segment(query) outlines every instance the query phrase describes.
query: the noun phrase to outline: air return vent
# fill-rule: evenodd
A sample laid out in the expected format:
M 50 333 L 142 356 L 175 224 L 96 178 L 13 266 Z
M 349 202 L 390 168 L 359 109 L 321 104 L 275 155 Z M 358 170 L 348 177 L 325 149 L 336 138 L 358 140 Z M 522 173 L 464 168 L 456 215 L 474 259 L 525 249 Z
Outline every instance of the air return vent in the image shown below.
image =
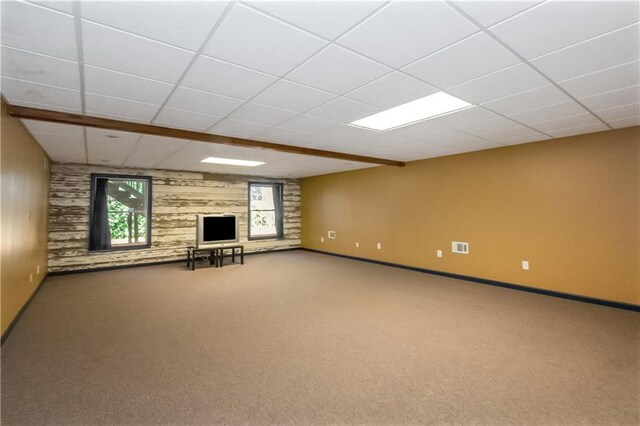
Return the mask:
M 467 254 L 469 254 L 469 244 L 466 242 L 460 242 L 452 241 L 452 253 Z

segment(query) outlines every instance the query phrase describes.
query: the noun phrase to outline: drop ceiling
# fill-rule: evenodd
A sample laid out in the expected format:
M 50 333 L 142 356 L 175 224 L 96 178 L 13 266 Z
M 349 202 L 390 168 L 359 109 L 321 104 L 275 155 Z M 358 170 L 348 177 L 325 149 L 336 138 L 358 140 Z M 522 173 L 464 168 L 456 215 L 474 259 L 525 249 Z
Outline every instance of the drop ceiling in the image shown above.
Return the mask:
M 396 160 L 408 161 L 640 125 L 640 44 L 639 3 L 635 1 L 325 1 L 185 2 L 179 1 L 75 2 L 15 1 L 2 1 L 2 95 L 12 104 L 123 120 Z M 373 166 L 361 163 L 26 120 L 25 124 L 54 161 L 288 177 L 300 177 Z M 380 134 L 351 126 L 349 122 L 442 90 L 475 105 L 468 109 Z M 266 165 L 249 168 L 199 163 L 207 156 L 263 161 Z

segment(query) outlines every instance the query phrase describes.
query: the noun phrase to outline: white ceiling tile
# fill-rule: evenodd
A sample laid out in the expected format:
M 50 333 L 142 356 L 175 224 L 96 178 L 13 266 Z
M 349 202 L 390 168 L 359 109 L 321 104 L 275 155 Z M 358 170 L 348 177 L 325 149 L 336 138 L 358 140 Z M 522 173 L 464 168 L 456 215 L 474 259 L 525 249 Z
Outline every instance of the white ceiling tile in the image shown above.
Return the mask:
M 603 93 L 580 99 L 580 101 L 588 108 L 595 111 L 605 109 L 612 108 L 617 106 L 634 104 L 640 102 L 640 86 L 634 86 Z
M 397 72 L 393 72 L 347 94 L 344 96 L 366 103 L 383 108 L 389 108 L 409 102 L 437 92 L 436 88 L 404 74 Z
M 447 131 L 448 129 L 434 123 L 434 120 L 428 120 L 395 129 L 383 133 L 390 135 L 410 138 L 423 141 L 426 140 L 430 140 L 430 138 L 433 134 Z
M 182 82 L 185 87 L 196 89 L 231 97 L 247 100 L 253 97 L 272 83 L 276 81 L 275 77 L 214 59 L 201 56 L 197 58 Z
M 560 118 L 544 122 L 538 123 L 531 126 L 540 131 L 555 136 L 561 130 L 593 125 L 602 124 L 599 120 L 590 113 Z
M 59 107 L 77 109 L 81 109 L 81 101 L 80 92 L 76 90 L 67 89 L 3 77 L 2 80 L 2 93 L 4 97 L 16 104 L 19 102 L 22 106 L 26 103 L 33 103 L 41 105 L 44 107 Z
M 301 115 L 290 120 L 280 125 L 279 127 L 295 131 L 307 133 L 320 133 L 329 131 L 341 125 L 340 123 L 320 118 L 307 115 Z
M 171 84 L 123 73 L 96 67 L 85 65 L 84 70 L 85 92 L 135 101 L 159 105 L 165 101 L 174 86 Z
M 403 66 L 480 30 L 443 2 L 430 1 L 428 2 L 396 2 L 391 4 L 372 16 L 353 30 L 338 40 L 340 44 L 394 67 L 398 68 Z
M 640 126 L 640 116 L 636 116 L 638 117 L 632 117 L 623 119 L 613 120 L 608 122 L 612 127 L 616 129 L 635 126 Z
M 447 92 L 468 102 L 477 104 L 486 102 L 508 96 L 542 86 L 548 85 L 548 82 L 540 75 L 525 64 L 520 64 L 515 66 L 493 73 L 448 89 Z
M 123 165 L 125 160 L 140 136 L 139 134 L 133 133 L 93 128 L 86 128 L 88 162 L 91 164 Z
M 552 139 L 552 137 L 538 132 L 534 132 L 536 133 L 527 134 L 520 136 L 505 138 L 500 141 L 502 145 L 515 145 L 540 141 Z
M 481 107 L 472 107 L 460 111 L 447 114 L 428 120 L 433 124 L 450 128 L 455 128 L 479 122 L 500 118 L 500 116 L 493 112 Z
M 58 136 L 67 136 L 73 138 L 83 138 L 83 126 L 78 126 L 34 120 L 28 120 L 22 119 L 21 121 L 30 132 Z
M 228 3 L 224 1 L 113 1 L 84 1 L 82 5 L 82 17 L 100 23 L 133 33 L 194 51 L 199 49 L 207 36 L 217 22 Z
M 165 106 L 154 120 L 153 124 L 161 126 L 169 127 L 202 132 L 206 130 L 219 121 L 222 117 L 197 113 L 192 111 L 186 111 Z
M 76 36 L 73 16 L 29 3 L 17 1 L 2 1 L 0 5 L 1 9 L 1 37 L 3 45 L 31 51 L 74 61 L 77 60 Z
M 280 80 L 253 99 L 253 102 L 265 105 L 298 112 L 303 112 L 327 102 L 337 96 L 335 94 L 305 86 L 286 80 Z
M 482 135 L 482 138 L 489 139 L 502 144 L 506 144 L 523 143 L 523 139 L 528 141 L 548 139 L 548 136 L 525 126 L 518 126 L 511 128 L 489 132 Z
M 76 90 L 80 90 L 79 66 L 77 62 L 70 61 L 16 49 L 5 47 L 1 47 L 1 60 L 2 64 L 1 68 L 2 76 L 27 81 Z
M 550 1 L 543 4 L 491 28 L 491 31 L 507 44 L 526 58 L 530 59 L 560 49 L 633 23 L 638 20 L 638 1 Z
M 479 33 L 403 68 L 404 71 L 427 82 L 442 88 L 447 88 L 518 63 L 520 62 L 518 58 L 484 33 Z
M 86 64 L 171 83 L 175 83 L 183 73 L 194 55 L 192 52 L 177 48 L 145 38 L 90 22 L 82 21 L 84 61 Z
M 283 122 L 290 118 L 294 117 L 297 113 L 289 111 L 251 103 L 247 103 L 247 104 L 229 116 L 229 118 L 237 120 L 253 122 L 270 126 L 274 126 Z
M 320 89 L 339 94 L 347 92 L 363 85 L 391 71 L 391 69 L 386 67 L 334 45 L 332 45 L 288 75 L 288 79 Z
M 486 27 L 493 25 L 537 4 L 541 4 L 541 1 L 526 1 L 522 0 L 514 1 L 493 1 L 471 0 L 470 1 L 456 0 L 455 4 L 476 20 L 481 24 Z
M 555 130 L 548 130 L 547 133 L 557 138 L 597 132 L 609 130 L 607 126 L 599 122 L 581 126 L 566 128 Z
M 376 107 L 353 100 L 344 97 L 340 97 L 307 113 L 310 115 L 344 123 L 350 123 L 354 121 L 376 113 L 381 111 L 381 109 Z
M 88 115 L 100 116 L 110 118 L 115 118 L 126 121 L 149 123 L 157 111 L 160 106 L 104 96 L 95 94 L 87 93 L 85 96 L 85 104 Z
M 223 119 L 216 124 L 208 133 L 243 138 L 250 138 L 259 133 L 269 128 L 269 126 L 256 123 L 230 119 Z
M 223 117 L 235 110 L 245 102 L 237 99 L 182 87 L 178 87 L 167 102 L 166 106 L 186 111 L 192 111 L 197 113 L 210 115 L 214 116 Z
M 320 139 L 333 141 L 338 147 L 343 146 L 347 146 L 351 147 L 353 142 L 357 140 L 363 140 L 378 136 L 379 132 L 374 132 L 361 128 L 344 124 L 339 126 L 322 132 L 317 135 Z
M 204 54 L 253 69 L 279 76 L 291 70 L 325 45 L 325 41 L 258 12 L 238 4 L 233 7 L 204 50 Z
M 475 146 L 479 145 L 484 147 L 485 145 L 495 146 L 495 143 L 479 137 L 454 130 L 447 129 L 442 132 L 435 133 L 425 136 L 424 141 L 432 141 L 435 143 L 446 146 Z
M 298 146 L 310 146 L 310 144 L 304 142 L 306 139 L 306 134 L 282 128 L 275 127 L 266 130 L 256 135 L 255 134 L 255 139 L 277 143 L 281 143 Z
M 53 161 L 71 163 L 85 163 L 86 161 L 84 138 L 82 133 L 79 135 L 62 135 L 42 133 L 33 133 L 34 137 Z
M 595 112 L 599 117 L 608 122 L 618 120 L 626 119 L 631 118 L 640 117 L 640 104 L 636 103 L 636 104 L 625 105 L 596 111 Z
M 384 3 L 380 1 L 296 1 L 250 1 L 251 5 L 297 26 L 326 38 L 333 39 L 344 32 Z
M 577 103 L 573 101 L 568 102 L 541 108 L 520 113 L 509 115 L 509 118 L 525 124 L 535 126 L 536 123 L 545 122 L 552 120 L 588 113 L 588 111 Z
M 509 119 L 500 117 L 491 120 L 478 122 L 462 126 L 458 126 L 457 129 L 464 132 L 478 136 L 482 136 L 490 133 L 507 130 L 521 127 L 521 125 Z
M 563 80 L 577 77 L 615 66 L 638 60 L 640 56 L 640 25 L 636 24 L 599 37 L 535 59 L 530 62 L 554 80 Z M 612 2 L 615 4 L 620 2 Z
M 179 149 L 188 143 L 188 141 L 180 139 L 148 135 L 143 135 L 131 151 L 125 162 L 125 166 L 132 167 L 154 168 L 160 162 L 174 153 Z
M 483 104 L 484 107 L 504 115 L 509 115 L 557 104 L 569 102 L 572 99 L 555 86 L 548 85 L 524 92 L 492 101 Z
M 27 2 L 37 4 L 41 6 L 57 10 L 69 14 L 74 14 L 73 5 L 73 1 L 59 0 L 30 0 Z
M 562 87 L 574 96 L 581 98 L 611 91 L 627 87 L 640 85 L 640 62 L 637 61 L 609 68 L 604 70 L 579 77 L 559 82 Z

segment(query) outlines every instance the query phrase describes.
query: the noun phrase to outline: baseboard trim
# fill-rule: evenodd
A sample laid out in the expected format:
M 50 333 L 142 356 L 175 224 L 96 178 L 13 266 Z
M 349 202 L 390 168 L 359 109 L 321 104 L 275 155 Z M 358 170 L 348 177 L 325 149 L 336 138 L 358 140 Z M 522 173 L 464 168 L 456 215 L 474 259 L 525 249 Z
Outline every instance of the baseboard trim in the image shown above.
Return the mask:
M 50 274 L 45 274 L 45 275 L 40 282 L 34 291 L 13 319 L 5 331 L 2 335 L 0 339 L 0 345 L 3 345 L 26 310 L 42 287 L 44 282 Z
M 300 250 L 308 251 L 333 256 L 393 267 L 419 272 L 469 281 L 477 283 L 495 286 L 532 293 L 593 304 L 633 311 L 640 312 L 640 305 L 631 304 L 619 302 L 560 292 L 521 285 L 482 278 L 446 272 L 382 261 L 359 257 L 328 252 L 325 251 L 301 247 Z
M 48 273 L 49 276 L 58 276 L 105 271 L 153 266 L 175 263 L 186 262 L 186 256 L 185 258 L 162 261 L 141 263 L 136 263 L 95 268 L 90 268 L 73 270 L 57 271 L 53 271 Z M 248 252 L 243 253 L 246 256 L 279 252 L 291 251 L 300 249 L 300 247 L 295 247 L 291 248 Z M 224 257 L 231 257 L 231 255 L 229 254 Z

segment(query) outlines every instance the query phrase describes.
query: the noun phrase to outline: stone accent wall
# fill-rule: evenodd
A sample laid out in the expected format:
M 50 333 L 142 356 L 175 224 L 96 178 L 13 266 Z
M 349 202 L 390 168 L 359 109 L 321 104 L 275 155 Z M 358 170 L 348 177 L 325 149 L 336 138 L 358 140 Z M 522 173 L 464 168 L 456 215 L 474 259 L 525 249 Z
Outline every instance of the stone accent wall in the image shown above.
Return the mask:
M 214 175 L 205 173 L 121 168 L 75 164 L 52 164 L 49 214 L 49 271 L 54 272 L 87 269 L 174 260 L 186 258 L 186 247 L 196 242 L 196 214 L 232 213 L 239 217 L 240 243 L 244 245 L 246 252 L 266 251 L 299 247 L 301 219 L 299 179 L 279 179 L 233 175 Z M 88 253 L 88 241 L 91 173 L 107 173 L 152 176 L 152 239 L 150 248 L 99 253 Z M 284 203 L 284 239 L 248 241 L 248 181 L 273 182 L 282 182 Z

